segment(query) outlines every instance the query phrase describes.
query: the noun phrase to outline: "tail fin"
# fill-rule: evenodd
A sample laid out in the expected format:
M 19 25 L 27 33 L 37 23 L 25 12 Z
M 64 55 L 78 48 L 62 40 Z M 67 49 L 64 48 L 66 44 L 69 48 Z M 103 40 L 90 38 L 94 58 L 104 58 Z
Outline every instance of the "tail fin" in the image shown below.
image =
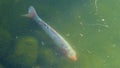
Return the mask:
M 33 18 L 37 16 L 37 14 L 35 8 L 32 6 L 30 6 L 28 10 L 28 14 L 21 15 L 26 17 Z

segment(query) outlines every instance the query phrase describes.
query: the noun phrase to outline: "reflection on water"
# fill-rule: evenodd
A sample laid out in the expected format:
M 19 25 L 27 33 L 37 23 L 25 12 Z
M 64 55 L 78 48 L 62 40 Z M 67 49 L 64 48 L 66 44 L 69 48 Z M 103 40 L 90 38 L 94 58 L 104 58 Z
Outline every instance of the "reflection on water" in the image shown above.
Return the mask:
M 120 1 L 118 0 L 75 0 L 77 1 L 69 0 L 38 0 L 9 0 L 11 1 L 5 0 L 1 0 L 0 5 L 1 10 L 0 11 L 0 61 L 0 68 L 118 68 L 120 67 L 119 62 L 120 64 L 119 58 L 120 60 L 119 50 L 120 52 L 120 30 L 119 32 L 120 26 L 120 18 L 119 20 L 120 13 L 119 15 L 120 9 L 119 11 Z M 33 20 L 22 17 L 20 16 L 23 14 L 27 12 L 29 5 L 33 5 L 36 9 L 40 17 L 45 21 L 58 32 L 70 43 L 77 53 L 78 59 L 76 62 L 73 62 L 61 55 L 57 52 L 53 42 L 45 33 L 41 28 L 40 26 L 36 24 Z

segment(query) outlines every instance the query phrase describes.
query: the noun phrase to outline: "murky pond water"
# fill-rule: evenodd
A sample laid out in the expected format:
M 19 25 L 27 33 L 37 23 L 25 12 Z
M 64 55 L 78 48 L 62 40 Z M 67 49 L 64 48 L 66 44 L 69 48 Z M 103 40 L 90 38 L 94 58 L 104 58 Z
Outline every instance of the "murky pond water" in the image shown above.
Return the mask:
M 120 6 L 120 1 L 118 0 L 65 0 L 8 0 L 0 0 L 0 53 L 0 68 L 118 68 L 120 67 L 119 62 L 120 64 L 120 53 L 119 55 L 120 47 L 120 18 Z M 60 53 L 56 51 L 57 49 L 54 43 L 51 39 L 34 20 L 23 17 L 20 15 L 27 13 L 28 9 L 30 5 L 34 6 L 39 16 L 58 32 L 69 42 L 76 52 L 77 54 L 78 60 L 74 62 L 70 60 L 63 55 L 59 54 Z

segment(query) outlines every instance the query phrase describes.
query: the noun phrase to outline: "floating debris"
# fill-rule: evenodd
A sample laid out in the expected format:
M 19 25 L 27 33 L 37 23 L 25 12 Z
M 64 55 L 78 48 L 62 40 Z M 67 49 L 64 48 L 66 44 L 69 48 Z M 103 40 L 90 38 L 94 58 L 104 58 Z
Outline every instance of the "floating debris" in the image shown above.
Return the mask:
M 105 19 L 101 19 L 101 21 L 105 21 Z
M 78 16 L 78 18 L 81 18 L 81 16 Z
M 80 35 L 82 38 L 84 36 L 81 32 Z
M 18 36 L 14 37 L 17 39 L 18 39 Z
M 111 56 L 106 56 L 108 58 Z
M 42 40 L 41 43 L 42 45 L 46 45 L 45 44 Z
M 99 0 L 95 0 L 95 6 L 97 12 L 98 10 L 97 1 Z
M 104 27 L 108 28 L 110 26 L 108 25 L 104 25 Z
M 101 32 L 101 29 L 98 29 L 98 32 Z
M 100 26 L 108 28 L 110 26 L 106 24 L 91 24 L 89 25 L 96 26 Z
M 113 44 L 112 47 L 116 47 L 116 44 Z
M 93 53 L 89 50 L 86 51 L 90 54 L 91 54 Z
M 83 25 L 83 22 L 80 22 L 80 25 Z
M 69 35 L 71 34 L 66 34 L 67 37 L 71 36 Z

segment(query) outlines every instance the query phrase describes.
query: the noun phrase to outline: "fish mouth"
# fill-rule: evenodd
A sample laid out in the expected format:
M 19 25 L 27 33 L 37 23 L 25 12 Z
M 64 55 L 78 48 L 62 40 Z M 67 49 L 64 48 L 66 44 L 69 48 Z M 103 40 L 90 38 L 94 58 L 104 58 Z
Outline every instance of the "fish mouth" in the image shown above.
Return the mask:
M 77 56 L 75 55 L 70 58 L 72 61 L 77 61 Z

